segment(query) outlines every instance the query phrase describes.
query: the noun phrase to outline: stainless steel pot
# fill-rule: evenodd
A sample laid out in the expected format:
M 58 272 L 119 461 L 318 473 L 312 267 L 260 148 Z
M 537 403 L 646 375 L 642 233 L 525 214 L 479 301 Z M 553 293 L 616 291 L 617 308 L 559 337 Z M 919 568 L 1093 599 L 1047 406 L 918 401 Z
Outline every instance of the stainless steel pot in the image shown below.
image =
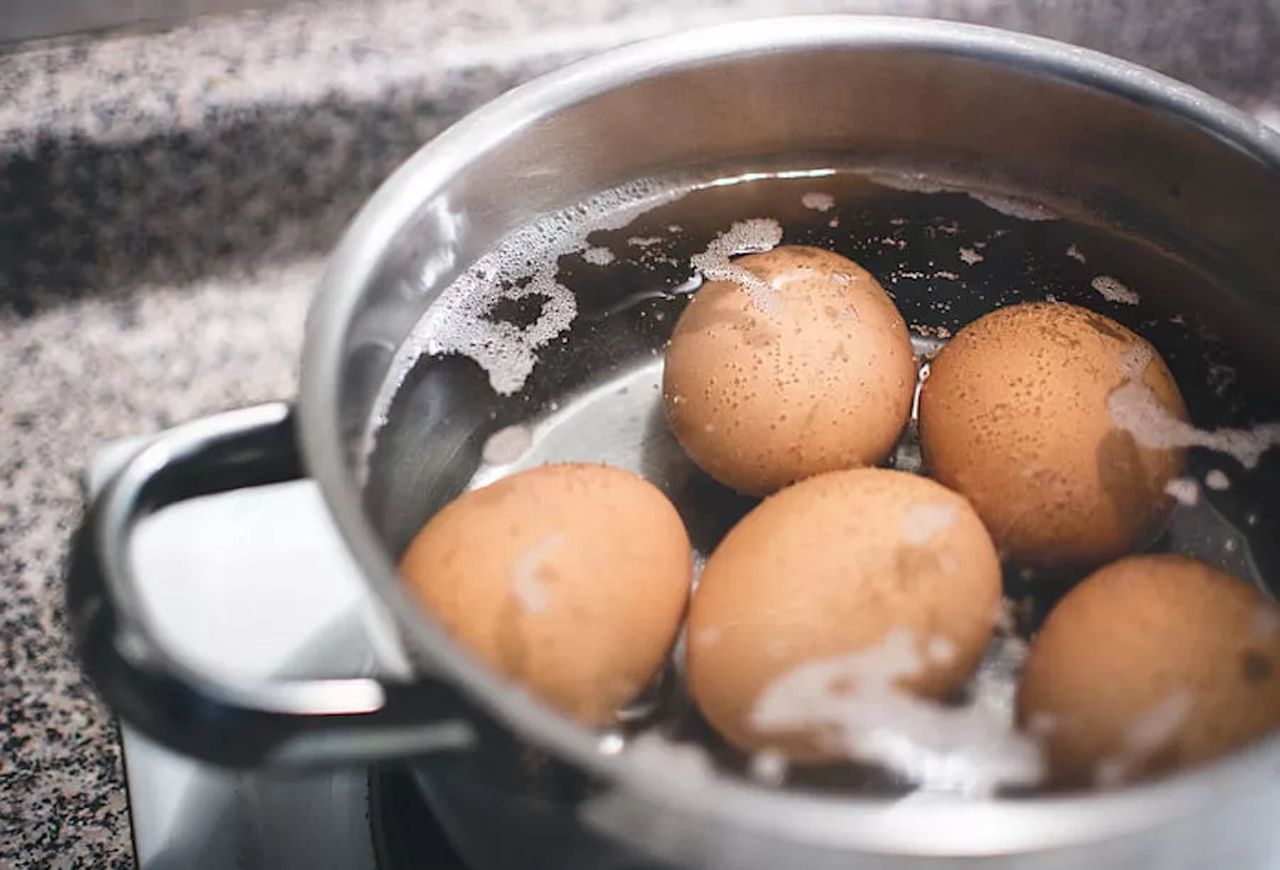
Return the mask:
M 308 321 L 299 403 L 248 408 L 178 427 L 138 453 L 93 505 L 75 550 L 70 579 L 71 616 L 87 668 L 112 706 L 137 728 L 181 751 L 224 764 L 298 766 L 393 760 L 414 763 L 452 829 L 478 859 L 501 852 L 538 867 L 877 868 L 1274 867 L 1280 860 L 1280 741 L 1270 740 L 1219 763 L 1166 780 L 1107 794 L 1019 799 L 903 801 L 776 792 L 729 778 L 683 776 L 603 750 L 599 737 L 552 713 L 465 656 L 403 595 L 393 563 L 407 521 L 385 512 L 387 481 L 362 485 L 362 436 L 397 349 L 444 286 L 508 232 L 533 218 L 630 179 L 707 164 L 833 153 L 963 168 L 1057 195 L 1066 191 L 1116 222 L 1140 213 L 1148 230 L 1212 267 L 1233 289 L 1196 302 L 1273 373 L 1280 340 L 1280 247 L 1280 139 L 1232 108 L 1159 75 L 1095 53 L 989 29 L 924 21 L 824 17 L 762 21 L 676 36 L 616 51 L 514 90 L 432 141 L 386 182 L 353 223 L 333 257 Z M 307 474 L 318 480 L 342 533 L 419 669 L 416 680 L 373 678 L 244 685 L 224 682 L 192 669 L 161 644 L 138 601 L 127 558 L 130 531 L 142 515 L 175 500 Z M 456 491 L 470 474 L 454 468 L 476 452 L 480 418 L 461 413 L 430 418 L 422 461 L 405 475 L 433 492 L 418 507 Z

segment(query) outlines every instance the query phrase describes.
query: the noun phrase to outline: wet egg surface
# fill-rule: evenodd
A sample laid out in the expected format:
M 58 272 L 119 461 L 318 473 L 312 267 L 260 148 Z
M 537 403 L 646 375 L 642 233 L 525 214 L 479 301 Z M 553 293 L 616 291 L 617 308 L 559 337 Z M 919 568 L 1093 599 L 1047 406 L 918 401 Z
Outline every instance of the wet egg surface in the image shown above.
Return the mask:
M 661 668 L 676 636 L 687 600 L 692 568 L 688 538 L 676 510 L 655 486 L 633 474 L 601 464 L 552 464 L 516 474 L 460 496 L 432 518 L 411 543 L 399 568 L 413 595 L 465 649 L 563 712 L 591 725 L 608 724 L 619 709 L 637 695 Z
M 767 323 L 773 286 L 741 265 L 788 248 L 823 248 L 845 275 L 854 261 L 876 278 L 925 360 L 996 311 L 1028 303 L 1087 309 L 1108 332 L 1147 339 L 1108 359 L 1101 428 L 1074 466 L 1097 476 L 1087 487 L 1040 488 L 1137 505 L 1131 527 L 1122 518 L 1089 544 L 1089 563 L 1073 549 L 1021 561 L 1005 546 L 1005 612 L 975 672 L 940 694 L 922 683 L 960 652 L 958 641 L 905 618 L 851 646 L 820 649 L 812 638 L 862 630 L 854 614 L 838 621 L 816 602 L 791 625 L 778 622 L 773 652 L 813 642 L 814 656 L 799 656 L 726 716 L 689 695 L 682 664 L 695 665 L 700 651 L 677 641 L 659 680 L 646 662 L 616 695 L 643 694 L 618 718 L 614 699 L 580 715 L 572 698 L 537 687 L 562 660 L 566 671 L 607 660 L 612 648 L 604 639 L 580 656 L 546 657 L 535 666 L 520 646 L 510 603 L 503 604 L 504 630 L 481 604 L 459 608 L 500 670 L 553 705 L 598 728 L 601 751 L 647 765 L 696 759 L 697 774 L 748 779 L 789 790 L 887 796 L 918 790 L 977 795 L 1023 793 L 1040 783 L 1031 732 L 1014 732 L 1015 693 L 1027 643 L 1066 588 L 1044 579 L 1076 580 L 1095 567 L 1104 548 L 1181 552 L 1263 587 L 1280 570 L 1280 513 L 1272 509 L 1280 483 L 1280 408 L 1267 365 L 1251 366 L 1230 318 L 1218 316 L 1239 290 L 1209 262 L 1122 233 L 1063 202 L 1041 207 L 1015 197 L 968 194 L 911 178 L 883 181 L 855 167 L 803 175 L 787 164 L 785 177 L 751 172 L 688 188 L 683 180 L 628 185 L 517 232 L 466 270 L 398 356 L 360 450 L 368 457 L 366 505 L 390 552 L 403 553 L 431 517 L 461 493 L 551 462 L 605 462 L 651 481 L 678 509 L 699 562 L 759 503 L 750 494 L 783 485 L 775 481 L 734 483 L 704 456 L 663 379 L 668 346 L 684 316 L 726 282 L 745 314 Z M 509 595 L 512 564 L 537 564 L 550 545 L 542 533 L 493 573 L 492 602 Z M 924 473 L 914 418 L 882 463 Z M 1137 732 L 1147 735 L 1183 714 L 1177 697 L 1144 711 Z M 1057 335 L 1052 330 L 1021 336 L 1024 356 L 1053 355 Z M 723 456 L 768 459 L 764 438 L 734 439 Z M 472 539 L 477 551 L 503 547 L 505 514 Z M 763 628 L 738 659 L 764 668 L 771 639 Z M 520 582 L 517 605 L 539 608 L 552 584 Z M 541 637 L 556 648 L 584 622 L 580 613 Z M 1020 443 L 1011 462 L 995 441 L 977 458 L 1018 468 Z M 628 584 L 652 584 L 650 549 Z M 727 693 L 740 687 L 728 656 L 720 663 Z M 1182 456 L 1170 480 L 1151 456 Z M 871 623 L 894 623 L 877 605 L 858 608 Z M 834 374 L 808 367 L 811 391 Z M 886 548 L 898 533 L 870 518 Z M 781 397 L 785 366 L 764 391 Z M 1060 429 L 1081 438 L 1086 429 L 1066 417 Z M 802 454 L 818 433 L 796 428 Z M 810 550 L 815 561 L 838 539 L 828 537 Z M 994 368 L 1018 364 L 1020 355 L 1005 353 Z M 533 775 L 538 789 L 555 788 L 554 778 Z M 469 569 L 457 569 L 458 585 L 474 580 Z M 926 431 L 947 424 L 927 413 Z M 700 431 L 710 437 L 720 428 L 712 419 Z M 541 503 L 529 500 L 523 513 L 539 514 Z M 1167 363 L 1178 388 L 1160 377 Z M 1169 397 L 1181 392 L 1190 414 Z
M 1143 447 L 1115 423 L 1108 399 L 1131 379 L 1143 383 L 1170 418 L 1187 419 L 1180 392 L 1166 365 L 1145 340 L 1113 320 L 1083 307 L 1059 303 L 1026 303 L 997 310 L 964 327 L 932 362 L 920 396 L 921 443 L 927 470 L 941 482 L 967 495 L 1005 556 L 1015 561 L 1050 566 L 1091 566 L 1146 545 L 1159 534 L 1173 505 L 1165 487 L 1183 471 L 1183 451 Z
M 1051 613 L 1031 647 L 1018 696 L 1019 719 L 1045 746 L 1056 783 L 1069 786 L 1113 786 L 1213 758 L 1256 738 L 1280 724 L 1280 610 L 1251 587 L 1196 560 L 1175 554 L 1128 557 L 1102 568 L 1073 589 Z
M 914 357 L 904 320 L 877 281 L 856 263 L 830 251 L 808 246 L 785 246 L 732 261 L 740 275 L 704 284 L 681 315 L 667 350 L 663 389 L 667 417 L 678 440 L 696 463 L 714 478 L 741 492 L 763 494 L 820 472 L 880 463 L 893 448 L 909 416 L 916 375 Z
M 840 754 L 825 743 L 820 728 L 794 732 L 763 730 L 753 725 L 753 710 L 767 687 L 795 668 L 830 657 L 866 652 L 895 631 L 909 632 L 925 665 L 918 674 L 903 677 L 899 687 L 937 699 L 959 687 L 972 673 L 990 640 L 1000 597 L 1000 570 L 995 550 L 979 519 L 963 498 L 926 478 L 881 468 L 826 473 L 793 485 L 768 498 L 735 526 L 709 558 L 689 612 L 687 673 L 690 690 L 702 713 L 725 738 L 743 750 L 780 749 L 790 757 L 811 760 Z

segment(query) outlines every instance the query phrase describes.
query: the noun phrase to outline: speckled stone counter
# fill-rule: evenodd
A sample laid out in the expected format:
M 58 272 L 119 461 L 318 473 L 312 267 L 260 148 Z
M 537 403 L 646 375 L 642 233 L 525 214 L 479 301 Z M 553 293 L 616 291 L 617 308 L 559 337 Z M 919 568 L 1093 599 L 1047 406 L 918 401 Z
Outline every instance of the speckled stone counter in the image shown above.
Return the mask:
M 1280 22 L 1268 2 L 998 2 L 994 0 L 903 0 L 899 2 L 728 0 L 673 2 L 513 0 L 399 0 L 351 8 L 313 4 L 215 19 L 163 32 L 121 34 L 23 47 L 0 57 L 0 436 L 0 867 L 128 866 L 132 863 L 127 808 L 114 725 L 72 660 L 62 606 L 61 571 L 69 536 L 82 508 L 79 475 L 99 444 L 218 409 L 290 394 L 306 302 L 327 250 L 358 205 L 396 164 L 463 113 L 534 74 L 612 45 L 697 24 L 778 12 L 883 11 L 968 19 L 1055 36 L 1146 62 L 1272 119 L 1280 98 Z

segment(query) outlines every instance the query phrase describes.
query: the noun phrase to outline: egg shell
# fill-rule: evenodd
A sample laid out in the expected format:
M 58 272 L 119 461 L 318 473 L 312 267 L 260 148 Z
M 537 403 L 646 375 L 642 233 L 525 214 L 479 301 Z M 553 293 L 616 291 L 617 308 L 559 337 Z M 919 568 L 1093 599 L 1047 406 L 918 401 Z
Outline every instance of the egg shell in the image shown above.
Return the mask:
M 686 607 L 692 574 L 692 554 L 684 527 L 674 507 L 654 485 L 628 472 L 601 464 L 556 464 L 524 471 L 458 497 L 429 520 L 404 553 L 399 570 L 414 597 L 468 651 L 561 711 L 593 726 L 607 723 L 648 684 L 664 664 Z
M 1115 785 L 1210 759 L 1250 741 L 1280 725 L 1280 610 L 1251 586 L 1186 556 L 1145 555 L 1126 558 L 1100 569 L 1070 591 L 1052 611 L 1031 646 L 1018 693 L 1019 722 L 1041 737 L 1057 784 L 1067 786 Z
M 1026 303 L 997 310 L 964 327 L 933 361 L 921 391 L 919 412 L 922 450 L 928 471 L 942 483 L 964 494 L 977 510 L 1004 555 L 1016 562 L 1042 566 L 1091 567 L 1142 547 L 1160 533 L 1174 504 L 1165 486 L 1184 471 L 1184 451 L 1141 448 L 1130 434 L 1114 425 L 1107 398 L 1126 381 L 1125 364 L 1138 344 L 1150 350 L 1150 359 L 1140 377 L 1163 408 L 1182 421 L 1187 415 L 1179 390 L 1165 363 L 1144 339 L 1109 318 L 1079 306 L 1057 303 Z
M 942 697 L 961 686 L 977 666 L 990 640 L 1001 597 L 1001 575 L 996 551 L 978 517 L 962 497 L 925 478 L 891 470 L 861 469 L 824 473 L 782 490 L 757 506 L 732 529 L 708 559 L 690 608 L 687 667 L 690 692 L 707 720 L 731 743 L 746 751 L 779 750 L 796 760 L 810 761 L 833 757 L 819 735 L 760 733 L 751 724 L 752 710 L 768 686 L 804 664 L 871 649 L 895 629 L 911 631 L 926 665 L 916 677 L 899 679 L 896 685 L 925 696 Z M 930 654 L 941 647 L 948 655 Z
M 917 369 L 904 320 L 875 278 L 855 263 L 830 251 L 807 246 L 785 246 L 733 261 L 768 286 L 753 294 L 734 281 L 712 281 L 700 289 L 680 316 L 667 350 L 663 389 L 666 412 L 675 435 L 691 458 L 712 477 L 743 493 L 762 494 L 823 471 L 877 464 L 890 453 L 910 414 Z

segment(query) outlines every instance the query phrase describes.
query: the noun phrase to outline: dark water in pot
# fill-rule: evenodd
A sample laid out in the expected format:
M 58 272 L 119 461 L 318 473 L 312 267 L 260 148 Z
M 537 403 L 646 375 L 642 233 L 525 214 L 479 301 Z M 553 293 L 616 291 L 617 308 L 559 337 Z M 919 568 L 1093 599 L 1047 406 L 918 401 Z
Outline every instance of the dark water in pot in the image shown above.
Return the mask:
M 801 170 L 710 173 L 696 181 L 645 184 L 625 195 L 556 220 L 468 278 L 467 288 L 489 287 L 473 314 L 493 326 L 491 336 L 551 333 L 545 343 L 523 355 L 533 368 L 522 378 L 520 354 L 455 352 L 459 342 L 435 342 L 426 322 L 385 392 L 386 404 L 369 440 L 366 503 L 392 552 L 399 553 L 430 514 L 463 490 L 547 461 L 600 461 L 637 471 L 661 487 L 679 508 L 700 557 L 705 557 L 732 524 L 757 502 L 712 482 L 687 459 L 666 428 L 660 392 L 662 350 L 677 318 L 701 280 L 689 261 L 737 222 L 764 217 L 781 225 L 783 244 L 820 245 L 855 260 L 877 277 L 901 310 L 922 358 L 936 352 L 959 328 L 994 308 L 1022 301 L 1054 299 L 1098 310 L 1145 337 L 1160 351 L 1180 385 L 1195 426 L 1245 428 L 1280 418 L 1280 400 L 1267 382 L 1266 366 L 1232 344 L 1221 301 L 1232 297 L 1227 271 L 1200 252 L 1155 243 L 1161 228 L 1143 225 L 1141 215 L 1099 217 L 1077 202 L 1056 199 L 1046 207 L 1020 197 L 947 191 L 919 175 L 817 166 Z M 1186 473 L 1200 493 L 1195 505 L 1178 505 L 1168 531 L 1151 549 L 1190 554 L 1264 588 L 1280 579 L 1280 512 L 1272 507 L 1280 479 L 1280 451 L 1273 451 L 1251 470 L 1221 453 L 1192 449 Z M 626 725 L 602 745 L 616 752 L 638 731 L 653 730 L 707 749 L 722 770 L 748 772 L 752 763 L 716 739 L 686 698 L 676 664 L 629 713 Z M 1010 571 L 1004 582 L 1012 619 L 995 642 L 979 678 L 994 703 L 1007 703 L 1015 683 L 1021 641 L 1029 637 L 1063 588 Z M 789 784 L 825 789 L 896 792 L 905 785 L 887 772 L 856 764 L 791 775 Z M 920 468 L 912 425 L 891 461 L 908 471 Z

